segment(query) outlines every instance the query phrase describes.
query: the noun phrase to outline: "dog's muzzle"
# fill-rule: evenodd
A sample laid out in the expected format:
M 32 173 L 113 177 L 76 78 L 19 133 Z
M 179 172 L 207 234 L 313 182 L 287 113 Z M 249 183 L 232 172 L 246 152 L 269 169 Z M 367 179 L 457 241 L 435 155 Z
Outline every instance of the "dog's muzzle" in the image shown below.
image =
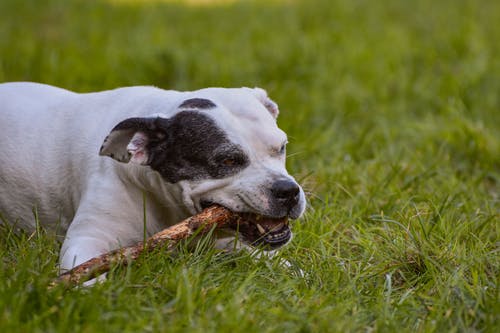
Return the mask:
M 264 250 L 271 250 L 276 249 L 284 245 L 290 241 L 292 234 L 288 222 L 288 217 L 277 218 L 267 217 L 253 213 L 239 213 L 240 217 L 237 224 L 230 226 L 231 229 L 237 232 L 244 242 L 254 246 L 262 246 Z M 202 208 L 207 208 L 215 203 L 208 201 L 202 201 L 201 204 Z
M 248 210 L 237 210 L 239 217 L 238 223 L 229 227 L 236 232 L 243 242 L 252 246 L 259 246 L 266 250 L 274 250 L 288 243 L 292 237 L 292 232 L 289 226 L 288 219 L 296 219 L 302 214 L 303 208 L 303 204 L 301 201 L 301 188 L 294 180 L 283 177 L 275 180 L 270 185 L 264 192 L 269 201 L 262 206 L 267 206 L 266 209 L 259 209 L 258 201 L 250 199 L 246 196 L 241 195 L 237 195 L 246 205 Z M 215 201 L 201 200 L 200 205 L 203 209 L 215 204 L 224 205 Z M 230 211 L 232 206 L 226 206 Z

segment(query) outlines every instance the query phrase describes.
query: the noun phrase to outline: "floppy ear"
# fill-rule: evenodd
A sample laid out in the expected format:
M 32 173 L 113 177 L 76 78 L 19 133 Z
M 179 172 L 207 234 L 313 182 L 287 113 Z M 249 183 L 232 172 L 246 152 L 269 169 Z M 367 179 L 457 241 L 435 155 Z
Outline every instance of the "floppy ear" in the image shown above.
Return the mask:
M 279 113 L 279 109 L 277 104 L 272 100 L 268 97 L 267 93 L 264 89 L 257 87 L 250 89 L 252 92 L 257 98 L 266 108 L 276 120 L 277 116 L 278 117 Z
M 114 127 L 104 141 L 100 149 L 99 155 L 104 156 L 108 156 L 120 162 L 126 163 L 131 162 L 143 165 L 149 164 L 149 152 L 152 144 L 165 137 L 165 133 L 161 128 L 161 121 L 167 120 L 159 118 L 130 118 L 123 121 Z

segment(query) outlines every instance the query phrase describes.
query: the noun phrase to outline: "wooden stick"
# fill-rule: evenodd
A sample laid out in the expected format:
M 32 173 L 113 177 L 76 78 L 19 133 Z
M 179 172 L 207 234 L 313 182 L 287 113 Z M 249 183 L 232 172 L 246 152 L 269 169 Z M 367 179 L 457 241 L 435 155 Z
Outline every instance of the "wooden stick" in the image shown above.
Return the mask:
M 186 219 L 181 222 L 159 232 L 148 239 L 145 244 L 141 242 L 129 247 L 120 248 L 91 259 L 62 274 L 55 280 L 50 285 L 64 284 L 70 287 L 89 280 L 109 271 L 115 265 L 126 265 L 139 257 L 144 251 L 149 252 L 155 249 L 163 247 L 169 252 L 177 245 L 179 241 L 187 238 L 195 233 L 203 234 L 209 231 L 213 227 L 219 227 L 226 225 L 237 223 L 239 219 L 239 215 L 234 213 L 223 207 L 219 206 L 212 206 L 193 216 Z

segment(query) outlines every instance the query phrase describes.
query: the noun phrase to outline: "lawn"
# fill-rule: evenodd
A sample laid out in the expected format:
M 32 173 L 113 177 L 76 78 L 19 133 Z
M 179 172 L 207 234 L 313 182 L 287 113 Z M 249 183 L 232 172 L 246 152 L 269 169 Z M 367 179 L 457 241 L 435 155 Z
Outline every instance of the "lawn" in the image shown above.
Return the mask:
M 500 2 L 484 0 L 402 1 L 337 0 L 187 1 L 129 1 L 0 0 L 0 82 L 26 80 L 48 83 L 81 92 L 109 89 L 129 85 L 153 85 L 168 89 L 192 90 L 208 86 L 262 86 L 281 107 L 279 124 L 289 135 L 288 167 L 308 192 L 308 208 L 303 218 L 293 223 L 294 241 L 273 260 L 255 260 L 247 253 L 224 254 L 200 245 L 193 253 L 182 249 L 174 258 L 155 252 L 127 268 L 114 270 L 109 280 L 92 288 L 46 288 L 56 274 L 60 241 L 48 233 L 12 234 L 7 226 L 0 227 L 0 332 L 374 332 L 500 332 L 500 224 L 499 220 L 500 136 Z M 292 262 L 291 269 L 279 264 L 281 258 Z

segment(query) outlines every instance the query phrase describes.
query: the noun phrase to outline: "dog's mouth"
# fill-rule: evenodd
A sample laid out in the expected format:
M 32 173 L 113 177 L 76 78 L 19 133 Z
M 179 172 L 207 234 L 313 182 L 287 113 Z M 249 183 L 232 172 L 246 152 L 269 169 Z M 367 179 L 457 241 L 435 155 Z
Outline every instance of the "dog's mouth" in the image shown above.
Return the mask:
M 236 225 L 231 226 L 232 229 L 238 231 L 243 238 L 252 245 L 257 245 L 267 247 L 271 249 L 279 248 L 287 243 L 291 238 L 292 234 L 288 224 L 288 218 L 286 217 L 277 219 L 263 216 L 251 213 L 239 213 L 241 218 Z
M 253 246 L 261 246 L 266 250 L 272 250 L 283 246 L 291 239 L 292 235 L 288 222 L 288 217 L 274 218 L 264 216 L 253 213 L 238 213 L 239 217 L 238 222 L 230 226 L 231 229 L 237 231 L 242 238 L 243 241 Z M 202 208 L 206 208 L 214 204 L 211 202 L 202 202 L 201 204 Z

